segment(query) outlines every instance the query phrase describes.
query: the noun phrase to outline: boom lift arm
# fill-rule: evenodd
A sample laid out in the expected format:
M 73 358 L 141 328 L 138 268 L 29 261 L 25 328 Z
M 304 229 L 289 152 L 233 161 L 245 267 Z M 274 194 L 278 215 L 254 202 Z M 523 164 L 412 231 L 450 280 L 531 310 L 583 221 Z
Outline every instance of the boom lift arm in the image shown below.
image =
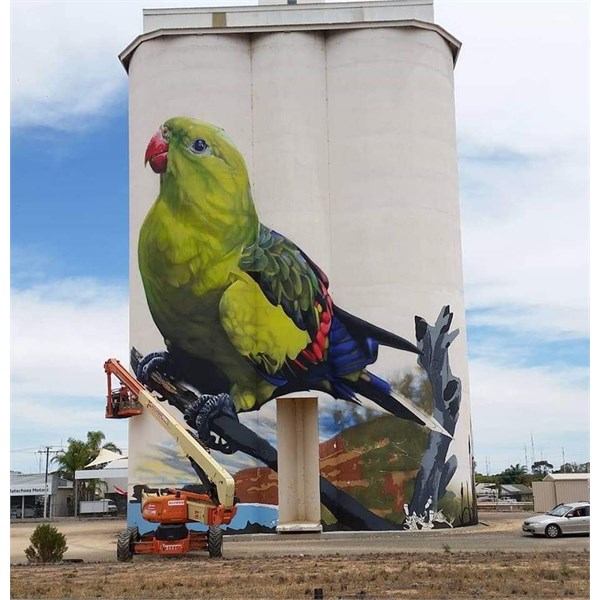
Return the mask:
M 234 508 L 235 500 L 235 484 L 233 478 L 209 453 L 170 413 L 143 385 L 125 369 L 117 359 L 111 358 L 104 363 L 104 369 L 107 375 L 108 390 L 106 412 L 106 418 L 128 418 L 141 414 L 145 411 L 155 419 L 179 445 L 194 467 L 199 476 L 203 479 L 201 472 L 205 474 L 210 483 L 215 487 L 220 512 L 228 513 Z M 122 383 L 117 390 L 112 388 L 112 378 L 113 374 Z M 203 517 L 199 513 L 197 518 L 189 519 L 205 522 Z

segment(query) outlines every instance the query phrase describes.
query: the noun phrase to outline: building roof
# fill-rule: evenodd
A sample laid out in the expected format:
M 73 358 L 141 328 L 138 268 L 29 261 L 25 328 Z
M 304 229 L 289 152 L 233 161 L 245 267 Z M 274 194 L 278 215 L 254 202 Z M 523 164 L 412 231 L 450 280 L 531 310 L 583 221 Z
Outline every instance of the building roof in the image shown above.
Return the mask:
M 516 488 L 518 490 L 523 493 L 533 493 L 533 492 L 532 488 L 526 485 L 522 484 L 512 484 L 512 487 Z
M 532 494 L 533 490 L 527 486 L 522 484 L 501 484 L 501 489 L 509 493 L 520 494 L 526 493 L 527 494 Z
M 10 474 L 10 485 L 43 485 L 46 478 L 45 473 L 39 473 L 27 474 L 11 471 Z M 54 480 L 59 485 L 65 485 L 68 481 L 58 476 L 56 473 L 52 473 L 48 472 L 48 481 Z
M 492 487 L 495 487 L 495 483 L 491 483 L 479 482 L 481 483 L 476 483 L 476 489 Z
M 547 475 L 544 479 L 544 481 L 549 481 L 572 480 L 590 480 L 590 473 L 552 473 Z
M 97 457 L 93 461 L 86 465 L 85 469 L 95 466 L 99 466 L 99 465 L 111 463 L 114 461 L 123 459 L 128 457 L 104 448 L 102 448 Z
M 382 0 L 369 2 L 363 1 L 358 2 L 316 3 L 212 7 L 143 9 L 144 33 L 136 37 L 118 56 L 127 72 L 134 52 L 144 42 L 158 37 L 165 38 L 175 35 L 245 34 L 273 32 L 333 30 L 381 27 L 407 27 L 434 31 L 444 39 L 449 46 L 455 64 L 462 43 L 433 21 L 433 2 L 429 0 Z

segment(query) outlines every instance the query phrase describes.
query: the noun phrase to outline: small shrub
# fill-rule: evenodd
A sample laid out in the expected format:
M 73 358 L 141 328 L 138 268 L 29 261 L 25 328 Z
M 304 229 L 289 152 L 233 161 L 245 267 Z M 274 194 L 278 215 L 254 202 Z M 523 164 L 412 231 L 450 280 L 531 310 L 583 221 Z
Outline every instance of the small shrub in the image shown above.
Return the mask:
M 30 538 L 31 545 L 25 549 L 25 555 L 30 563 L 51 563 L 60 562 L 67 548 L 65 536 L 54 527 L 48 524 L 39 524 L 36 528 Z

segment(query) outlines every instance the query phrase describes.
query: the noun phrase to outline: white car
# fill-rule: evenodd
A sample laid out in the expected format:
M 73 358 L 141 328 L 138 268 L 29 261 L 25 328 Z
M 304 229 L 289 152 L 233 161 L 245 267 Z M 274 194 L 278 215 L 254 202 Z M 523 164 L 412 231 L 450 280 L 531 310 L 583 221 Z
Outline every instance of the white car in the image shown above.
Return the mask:
M 527 518 L 523 523 L 522 528 L 523 531 L 535 535 L 544 535 L 550 538 L 556 538 L 564 534 L 590 534 L 590 502 L 574 502 L 572 503 L 559 504 L 547 513 Z

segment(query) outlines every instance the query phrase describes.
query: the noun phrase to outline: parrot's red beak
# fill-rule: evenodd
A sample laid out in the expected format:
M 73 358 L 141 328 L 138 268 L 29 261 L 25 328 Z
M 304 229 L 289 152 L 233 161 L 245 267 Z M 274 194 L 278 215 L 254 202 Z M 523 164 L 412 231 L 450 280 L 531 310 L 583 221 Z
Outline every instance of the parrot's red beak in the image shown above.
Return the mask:
M 152 169 L 155 173 L 165 173 L 167 166 L 167 157 L 169 148 L 169 144 L 163 135 L 162 130 L 159 130 L 151 139 L 147 147 L 145 155 L 145 165 L 149 162 Z

